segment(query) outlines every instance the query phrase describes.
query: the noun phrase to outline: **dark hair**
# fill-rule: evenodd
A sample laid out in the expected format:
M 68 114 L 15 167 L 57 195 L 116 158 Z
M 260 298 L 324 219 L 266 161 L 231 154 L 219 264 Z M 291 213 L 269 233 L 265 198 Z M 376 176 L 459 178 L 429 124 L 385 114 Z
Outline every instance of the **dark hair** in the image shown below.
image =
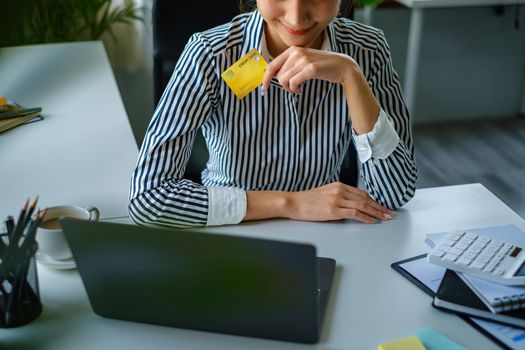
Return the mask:
M 353 2 L 352 0 L 341 0 L 340 8 L 339 13 L 340 16 L 350 18 L 352 10 Z M 241 13 L 250 12 L 254 11 L 257 7 L 256 0 L 239 0 L 239 5 L 240 11 Z
M 256 2 L 256 0 L 239 0 L 239 8 L 241 13 L 250 12 L 254 11 L 257 7 Z

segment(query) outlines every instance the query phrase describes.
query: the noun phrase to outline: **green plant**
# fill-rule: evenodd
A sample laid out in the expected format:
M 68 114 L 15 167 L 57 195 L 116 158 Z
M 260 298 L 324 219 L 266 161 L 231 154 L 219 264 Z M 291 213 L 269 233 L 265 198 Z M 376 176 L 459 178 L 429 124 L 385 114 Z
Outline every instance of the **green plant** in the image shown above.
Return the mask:
M 383 0 L 353 0 L 353 2 L 355 5 L 359 5 L 366 6 L 375 7 L 380 4 Z
M 0 46 L 7 46 L 24 45 L 40 43 L 77 41 L 88 40 L 99 40 L 104 33 L 108 33 L 116 40 L 111 27 L 118 23 L 131 24 L 135 21 L 144 21 L 145 8 L 136 6 L 132 0 L 125 0 L 121 6 L 114 6 L 111 0 L 17 0 L 10 3 L 4 13 L 5 18 L 0 18 L 8 30 L 0 36 Z

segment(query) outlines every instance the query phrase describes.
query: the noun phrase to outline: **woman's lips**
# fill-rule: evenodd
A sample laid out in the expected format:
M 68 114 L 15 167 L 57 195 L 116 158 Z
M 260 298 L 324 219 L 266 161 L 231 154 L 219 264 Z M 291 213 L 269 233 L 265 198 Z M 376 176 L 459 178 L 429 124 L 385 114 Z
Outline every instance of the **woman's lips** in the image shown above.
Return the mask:
M 283 24 L 284 29 L 290 34 L 295 36 L 299 36 L 304 35 L 310 30 L 310 28 L 306 29 L 293 29 Z

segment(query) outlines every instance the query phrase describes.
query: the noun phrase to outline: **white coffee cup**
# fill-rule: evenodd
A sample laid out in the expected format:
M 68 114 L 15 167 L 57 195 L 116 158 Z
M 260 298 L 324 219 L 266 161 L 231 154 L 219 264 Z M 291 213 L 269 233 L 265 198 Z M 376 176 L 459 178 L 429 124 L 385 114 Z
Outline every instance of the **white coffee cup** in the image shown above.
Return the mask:
M 59 219 L 64 218 L 72 218 L 84 220 L 98 220 L 99 216 L 99 210 L 94 207 L 85 208 L 65 205 L 63 206 L 55 206 L 47 208 L 47 213 L 38 228 L 36 237 L 39 253 L 43 254 L 52 259 L 57 260 L 67 260 L 72 258 L 72 254 L 61 228 Z

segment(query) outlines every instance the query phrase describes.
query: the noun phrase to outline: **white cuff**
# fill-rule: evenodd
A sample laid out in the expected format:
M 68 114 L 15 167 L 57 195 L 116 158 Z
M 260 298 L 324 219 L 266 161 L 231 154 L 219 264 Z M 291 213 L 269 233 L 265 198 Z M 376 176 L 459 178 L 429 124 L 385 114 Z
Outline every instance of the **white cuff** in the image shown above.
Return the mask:
M 207 226 L 234 224 L 240 223 L 246 214 L 247 203 L 245 191 L 237 188 L 229 187 L 208 187 L 208 213 Z
M 395 150 L 399 142 L 399 137 L 392 123 L 383 109 L 380 109 L 379 115 L 372 131 L 358 136 L 352 128 L 353 137 L 355 141 L 355 146 L 361 163 L 364 163 L 371 158 L 385 159 Z

